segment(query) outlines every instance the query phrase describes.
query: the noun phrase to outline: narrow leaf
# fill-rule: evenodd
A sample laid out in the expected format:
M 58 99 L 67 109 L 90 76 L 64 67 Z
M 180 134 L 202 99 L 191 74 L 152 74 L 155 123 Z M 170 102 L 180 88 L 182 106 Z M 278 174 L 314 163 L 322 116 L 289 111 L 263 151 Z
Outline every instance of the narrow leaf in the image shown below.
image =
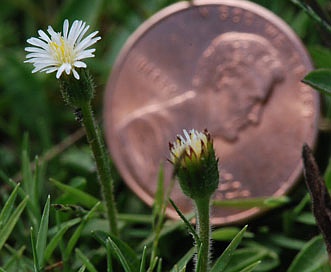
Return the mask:
M 117 246 L 112 240 L 109 236 L 107 239 L 107 241 L 112 249 L 112 250 L 119 260 L 122 265 L 123 268 L 125 272 L 132 272 L 135 270 L 131 270 L 131 269 L 125 257 L 121 251 Z
M 331 69 L 318 69 L 311 72 L 307 75 L 305 77 L 302 81 L 306 84 L 323 93 L 327 95 L 331 95 Z
M 77 248 L 76 247 L 76 251 L 75 249 L 77 255 L 81 261 L 82 261 L 84 265 L 88 270 L 88 271 L 93 272 L 97 272 L 96 268 L 93 265 L 87 257 L 87 256 L 82 253 L 82 251 Z
M 111 254 L 118 258 L 113 248 L 110 244 L 108 240 L 109 237 L 112 241 L 112 242 L 116 244 L 117 248 L 121 251 L 125 258 L 129 266 L 132 271 L 137 271 L 139 266 L 139 261 L 134 250 L 130 247 L 124 242 L 120 239 L 114 236 L 109 234 L 102 231 L 94 231 L 93 234 L 94 238 L 106 247 L 106 249 L 108 245 L 110 250 L 109 254 Z
M 157 272 L 161 272 L 162 268 L 162 258 L 159 258 L 158 262 L 157 271 Z
M 191 260 L 195 252 L 195 248 L 191 248 L 177 263 L 172 269 L 170 272 L 175 272 L 180 271 L 186 267 L 188 262 Z
M 200 243 L 200 239 L 198 235 L 195 230 L 191 224 L 182 213 L 173 201 L 169 197 L 169 201 L 185 224 L 189 231 L 193 236 L 195 241 L 199 246 Z
M 243 209 L 259 207 L 257 208 L 275 208 L 285 204 L 289 202 L 289 198 L 285 196 L 281 196 L 279 197 L 265 197 L 249 198 L 241 199 L 219 200 L 214 200 L 213 203 L 214 206 L 228 208 L 226 207 L 233 208 L 243 208 Z
M 254 270 L 256 266 L 257 267 L 261 262 L 260 260 L 256 262 L 250 265 L 249 265 L 241 270 L 240 272 L 250 272 Z
M 201 249 L 203 248 L 203 244 L 201 242 L 197 256 L 196 271 L 197 272 L 203 272 L 202 268 L 203 269 L 202 267 L 201 267 L 203 255 L 201 253 L 202 250 Z M 218 270 L 218 272 L 220 271 L 222 270 Z
M 158 223 L 159 220 L 162 220 L 162 210 L 164 202 L 164 180 L 163 167 L 160 167 L 158 179 L 157 188 L 155 195 L 155 200 L 153 206 L 153 227 L 155 230 Z
M 12 211 L 17 194 L 18 190 L 20 186 L 20 182 L 19 184 L 17 184 L 12 192 L 5 203 L 5 204 L 0 214 L 0 230 L 9 217 Z
M 98 208 L 100 204 L 100 202 L 99 202 L 94 205 L 94 206 L 84 217 L 82 221 L 71 237 L 65 250 L 64 255 L 65 260 L 68 260 L 80 236 L 82 231 L 86 224 L 89 220 L 94 214 Z
M 48 227 L 49 220 L 50 200 L 50 195 L 48 195 L 44 208 L 37 236 L 36 245 L 36 251 L 38 259 L 38 262 L 41 267 L 38 268 L 40 268 L 43 266 L 44 262 L 44 255 L 47 241 Z
M 36 245 L 34 235 L 33 227 L 31 227 L 30 230 L 30 234 L 32 250 L 33 258 L 33 262 L 34 272 L 38 272 L 40 271 L 39 268 L 38 258 L 36 250 Z
M 76 218 L 67 222 L 60 226 L 56 233 L 53 237 L 49 242 L 45 250 L 44 259 L 46 261 L 48 261 L 56 247 L 60 242 L 64 234 L 66 233 L 69 228 L 79 223 L 81 220 L 80 218 Z
M 64 184 L 56 180 L 51 178 L 50 181 L 58 188 L 64 192 L 70 194 L 75 198 L 79 200 L 79 203 L 85 207 L 90 208 L 91 208 L 99 202 L 100 201 L 96 198 L 80 190 Z
M 328 263 L 328 257 L 325 245 L 322 236 L 316 236 L 307 243 L 297 255 L 290 266 L 287 272 L 310 272 L 319 270 L 327 261 Z
M 141 260 L 140 270 L 138 271 L 143 272 L 144 272 L 146 268 L 146 256 L 147 258 L 146 253 L 146 251 L 147 247 L 145 246 L 143 250 L 143 252 Z
M 214 230 L 212 233 L 212 239 L 218 241 L 230 241 L 237 235 L 240 230 L 239 228 L 235 227 L 224 227 Z M 245 236 L 247 236 L 247 232 L 245 232 Z M 252 233 L 251 235 L 253 235 Z
M 82 265 L 78 271 L 79 272 L 84 272 L 86 268 L 84 264 L 83 267 Z
M 17 207 L 11 215 L 7 221 L 0 230 L 0 251 L 10 235 L 19 218 L 25 207 L 27 203 L 29 197 L 27 196 L 26 196 Z
M 235 237 L 217 260 L 210 272 L 219 272 L 224 270 L 228 264 L 236 248 L 237 248 L 243 237 L 247 228 L 247 224 Z

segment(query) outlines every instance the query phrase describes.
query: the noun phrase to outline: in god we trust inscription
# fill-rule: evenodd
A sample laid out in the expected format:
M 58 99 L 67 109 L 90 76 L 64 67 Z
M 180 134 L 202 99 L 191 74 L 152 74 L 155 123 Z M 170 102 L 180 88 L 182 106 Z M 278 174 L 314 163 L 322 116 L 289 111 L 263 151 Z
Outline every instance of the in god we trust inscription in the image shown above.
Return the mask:
M 149 205 L 153 203 L 160 163 L 165 167 L 165 184 L 169 186 L 172 167 L 166 160 L 169 156 L 168 145 L 184 129 L 208 129 L 213 137 L 216 152 L 220 159 L 221 179 L 214 199 L 232 199 L 283 195 L 293 186 L 301 171 L 301 148 L 304 143 L 313 144 L 316 136 L 319 111 L 319 97 L 314 91 L 299 82 L 312 67 L 304 47 L 289 27 L 272 13 L 257 5 L 246 1 L 222 0 L 204 0 L 206 1 L 181 2 L 162 10 L 147 21 L 128 39 L 115 64 L 106 89 L 104 109 L 104 119 L 107 142 L 112 156 L 121 174 L 131 189 Z M 243 210 L 215 207 L 212 212 L 213 224 L 223 224 L 240 221 L 260 213 L 258 208 Z M 171 196 L 184 213 L 192 210 L 191 204 L 176 183 Z M 170 207 L 166 214 L 176 218 L 176 213 Z

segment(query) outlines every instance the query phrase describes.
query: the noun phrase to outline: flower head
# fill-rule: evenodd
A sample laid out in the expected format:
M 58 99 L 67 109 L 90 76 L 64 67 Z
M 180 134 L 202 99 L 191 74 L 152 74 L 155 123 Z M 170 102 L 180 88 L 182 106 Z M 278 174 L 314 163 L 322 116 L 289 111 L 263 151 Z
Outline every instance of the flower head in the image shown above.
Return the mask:
M 76 20 L 73 23 L 69 30 L 69 21 L 66 19 L 63 24 L 63 33 L 59 32 L 55 32 L 50 25 L 47 30 L 49 36 L 42 30 L 38 30 L 39 38 L 32 37 L 26 41 L 33 46 L 25 48 L 25 51 L 29 52 L 26 57 L 27 59 L 25 62 L 34 64 L 35 69 L 31 72 L 34 73 L 39 71 L 42 72 L 51 73 L 57 71 L 56 78 L 60 78 L 60 77 L 64 71 L 68 75 L 72 72 L 75 78 L 77 79 L 81 78 L 75 68 L 86 68 L 86 64 L 82 60 L 86 58 L 94 57 L 93 53 L 96 49 L 86 49 L 97 42 L 102 37 L 96 36 L 99 31 L 96 31 L 83 38 L 89 27 L 85 22 Z
M 182 160 L 183 164 L 185 161 L 184 156 L 191 159 L 197 159 L 201 157 L 202 153 L 206 151 L 207 144 L 208 142 L 208 138 L 210 138 L 209 134 L 200 132 L 193 129 L 188 132 L 184 129 L 183 131 L 184 137 L 181 135 L 177 135 L 177 139 L 174 143 L 170 143 L 170 161 L 175 164 L 178 160 Z
M 210 195 L 215 191 L 218 186 L 219 180 L 218 160 L 216 157 L 212 141 L 210 135 L 207 130 L 200 132 L 193 129 L 188 132 L 183 129 L 184 137 L 178 134 L 176 141 L 169 144 L 170 152 L 170 162 L 175 166 L 174 173 L 178 178 L 182 189 L 185 194 L 193 199 L 202 198 Z

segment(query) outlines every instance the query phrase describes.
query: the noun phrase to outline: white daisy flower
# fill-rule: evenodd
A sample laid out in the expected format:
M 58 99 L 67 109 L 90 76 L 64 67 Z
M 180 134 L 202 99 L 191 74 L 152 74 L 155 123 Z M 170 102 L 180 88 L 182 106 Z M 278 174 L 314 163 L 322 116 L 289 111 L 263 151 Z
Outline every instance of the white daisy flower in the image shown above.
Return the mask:
M 98 31 L 93 32 L 83 39 L 83 37 L 89 28 L 84 21 L 75 20 L 69 30 L 69 21 L 66 19 L 63 24 L 63 34 L 60 32 L 55 32 L 51 26 L 48 27 L 47 31 L 50 37 L 42 30 L 38 30 L 39 38 L 32 37 L 26 41 L 34 47 L 26 47 L 25 51 L 29 52 L 26 57 L 27 58 L 26 63 L 32 63 L 35 67 L 32 72 L 33 73 L 40 71 L 41 72 L 51 73 L 57 71 L 56 78 L 60 78 L 60 77 L 64 71 L 68 75 L 72 72 L 76 79 L 80 78 L 78 73 L 74 68 L 86 68 L 87 66 L 82 60 L 86 58 L 94 57 L 94 48 L 90 49 L 86 49 L 102 38 L 97 35 Z

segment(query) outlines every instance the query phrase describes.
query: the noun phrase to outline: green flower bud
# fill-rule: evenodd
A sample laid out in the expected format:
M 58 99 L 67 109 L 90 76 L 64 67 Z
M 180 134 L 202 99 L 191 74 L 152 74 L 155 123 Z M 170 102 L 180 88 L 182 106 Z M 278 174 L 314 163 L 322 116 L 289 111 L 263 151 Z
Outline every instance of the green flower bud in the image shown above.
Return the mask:
M 80 79 L 78 80 L 70 75 L 63 74 L 60 78 L 60 87 L 62 95 L 66 103 L 74 108 L 80 108 L 82 104 L 86 104 L 86 103 L 91 101 L 94 95 L 94 83 L 92 78 L 86 69 L 79 69 L 77 72 L 79 73 Z
M 185 195 L 195 200 L 209 197 L 214 193 L 218 186 L 219 182 L 219 173 L 218 162 L 210 135 L 206 129 L 204 132 L 199 132 L 195 130 L 191 130 L 188 132 L 184 129 L 183 131 L 185 138 L 179 135 L 177 136 L 177 140 L 173 143 L 169 143 L 170 153 L 170 162 L 174 164 L 175 170 L 175 174 L 178 178 L 181 188 Z

